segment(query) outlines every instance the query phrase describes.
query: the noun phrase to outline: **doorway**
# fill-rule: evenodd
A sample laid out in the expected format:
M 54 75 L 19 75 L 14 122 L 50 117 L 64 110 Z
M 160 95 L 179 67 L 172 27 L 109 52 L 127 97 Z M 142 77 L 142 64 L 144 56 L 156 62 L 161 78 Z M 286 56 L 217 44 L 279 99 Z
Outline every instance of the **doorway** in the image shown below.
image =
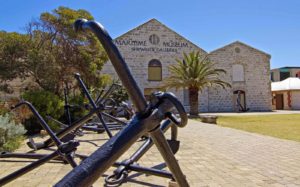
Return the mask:
M 284 109 L 284 105 L 283 94 L 276 94 L 275 98 L 276 96 L 276 110 L 283 110 Z
M 244 112 L 249 110 L 246 105 L 246 95 L 245 91 L 241 90 L 237 90 L 233 92 L 234 96 L 234 102 L 235 106 L 234 109 L 235 107 L 238 111 L 242 111 Z

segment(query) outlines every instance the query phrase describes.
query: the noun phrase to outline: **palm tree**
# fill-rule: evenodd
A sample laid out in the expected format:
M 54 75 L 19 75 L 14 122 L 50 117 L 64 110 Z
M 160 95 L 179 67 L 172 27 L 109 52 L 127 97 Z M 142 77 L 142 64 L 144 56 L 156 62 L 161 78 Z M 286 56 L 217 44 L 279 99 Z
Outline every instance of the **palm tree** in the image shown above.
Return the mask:
M 207 55 L 205 56 L 200 54 L 200 52 L 192 52 L 188 54 L 183 53 L 183 60 L 176 59 L 177 64 L 169 66 L 169 70 L 171 75 L 164 80 L 163 87 L 168 88 L 175 88 L 176 90 L 180 88 L 188 89 L 189 91 L 190 111 L 190 115 L 197 116 L 199 112 L 198 109 L 198 102 L 199 104 L 198 97 L 199 91 L 202 91 L 204 88 L 213 86 L 218 85 L 225 89 L 226 87 L 230 87 L 230 84 L 221 80 L 219 77 L 219 75 L 227 72 L 222 69 L 215 69 L 214 65 Z

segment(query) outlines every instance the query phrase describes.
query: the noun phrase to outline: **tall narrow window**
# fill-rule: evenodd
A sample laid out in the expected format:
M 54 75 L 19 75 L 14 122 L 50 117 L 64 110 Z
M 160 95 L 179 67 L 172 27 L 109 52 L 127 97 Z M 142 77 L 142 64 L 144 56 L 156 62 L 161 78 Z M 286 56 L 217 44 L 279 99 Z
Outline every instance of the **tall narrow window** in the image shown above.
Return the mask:
M 234 64 L 232 68 L 232 80 L 233 82 L 237 82 L 244 81 L 244 69 L 243 65 L 239 64 Z
M 162 79 L 162 66 L 160 61 L 156 59 L 154 59 L 150 61 L 148 65 L 148 80 L 151 81 L 161 81 Z
M 284 80 L 290 77 L 290 72 L 280 72 L 280 81 Z
M 273 83 L 274 79 L 274 72 L 271 72 L 271 80 Z
M 290 77 L 291 77 L 290 70 L 287 68 L 282 68 L 278 71 L 280 71 L 280 81 L 284 80 Z

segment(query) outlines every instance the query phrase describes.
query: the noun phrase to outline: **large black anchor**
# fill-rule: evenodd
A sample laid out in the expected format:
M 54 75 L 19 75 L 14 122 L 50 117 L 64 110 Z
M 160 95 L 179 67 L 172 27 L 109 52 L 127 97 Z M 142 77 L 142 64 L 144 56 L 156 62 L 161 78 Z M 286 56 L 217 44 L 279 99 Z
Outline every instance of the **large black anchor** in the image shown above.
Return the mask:
M 134 171 L 147 174 L 166 178 L 173 179 L 172 173 L 166 171 L 152 168 L 143 167 L 135 163 L 153 146 L 153 142 L 151 138 L 148 138 L 140 147 L 130 158 L 125 160 L 121 162 L 117 162 L 113 165 L 118 168 L 110 175 L 105 178 L 106 185 L 111 187 L 120 185 L 125 182 L 129 172 Z M 187 117 L 185 113 L 184 109 L 181 104 L 175 96 L 171 93 L 155 92 L 157 93 L 152 94 L 150 98 L 150 102 L 151 110 L 153 110 L 166 100 L 167 100 L 173 104 L 175 108 L 181 116 L 181 121 L 171 112 L 166 112 L 165 114 L 166 120 L 162 121 L 160 127 L 161 131 L 165 132 L 171 128 L 171 139 L 167 140 L 170 147 L 174 155 L 179 149 L 180 142 L 177 139 L 177 125 L 181 126 L 187 123 Z
M 159 93 L 152 105 L 147 103 L 142 93 L 134 79 L 128 67 L 117 48 L 114 44 L 113 41 L 101 24 L 94 21 L 89 21 L 82 19 L 75 21 L 75 27 L 77 31 L 91 30 L 97 37 L 101 43 L 107 54 L 130 98 L 136 108 L 137 113 L 136 114 L 125 127 L 82 162 L 79 166 L 76 167 L 54 186 L 91 186 L 109 167 L 113 166 L 117 159 L 128 150 L 135 141 L 146 133 L 148 132 L 153 142 L 156 146 L 164 159 L 166 164 L 171 172 L 174 179 L 181 187 L 185 187 L 189 185 L 160 127 L 161 122 L 165 120 L 168 116 L 168 120 L 172 121 L 179 127 L 184 127 L 187 123 L 187 115 L 182 105 L 176 98 L 175 96 L 169 98 L 169 96 Z M 172 112 L 174 105 L 182 119 L 178 119 Z

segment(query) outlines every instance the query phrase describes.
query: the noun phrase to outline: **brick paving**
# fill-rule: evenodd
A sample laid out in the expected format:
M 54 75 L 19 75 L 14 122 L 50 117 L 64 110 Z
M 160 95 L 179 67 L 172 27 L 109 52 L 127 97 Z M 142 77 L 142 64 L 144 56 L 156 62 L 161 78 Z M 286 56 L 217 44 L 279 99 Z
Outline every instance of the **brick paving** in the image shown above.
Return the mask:
M 181 141 L 181 146 L 179 151 L 176 156 L 191 186 L 275 186 L 300 186 L 300 143 L 241 131 L 198 122 L 190 119 L 187 127 L 179 130 L 179 138 Z M 59 163 L 48 163 L 40 167 L 13 181 L 5 186 L 50 186 L 54 184 L 70 171 L 71 166 Z M 168 186 L 168 180 L 163 178 L 132 172 L 130 172 L 128 181 L 121 186 Z M 108 137 L 104 134 L 99 134 L 89 133 L 78 139 L 89 140 L 89 142 L 83 141 L 77 152 L 83 154 L 88 154 L 97 149 L 91 142 L 101 145 Z M 140 165 L 150 167 L 155 166 L 166 169 L 163 163 L 163 160 L 154 146 L 139 162 Z M 31 162 L 5 162 L 9 159 L 1 159 L 0 166 L 0 177 L 4 176 L 9 173 Z M 137 142 L 120 160 L 127 158 L 132 154 L 142 142 Z M 104 179 L 101 176 L 94 186 L 103 186 Z M 28 151 L 29 149 L 24 145 L 16 152 Z M 109 169 L 105 174 L 111 174 L 114 169 Z M 38 151 L 41 153 L 46 151 Z

